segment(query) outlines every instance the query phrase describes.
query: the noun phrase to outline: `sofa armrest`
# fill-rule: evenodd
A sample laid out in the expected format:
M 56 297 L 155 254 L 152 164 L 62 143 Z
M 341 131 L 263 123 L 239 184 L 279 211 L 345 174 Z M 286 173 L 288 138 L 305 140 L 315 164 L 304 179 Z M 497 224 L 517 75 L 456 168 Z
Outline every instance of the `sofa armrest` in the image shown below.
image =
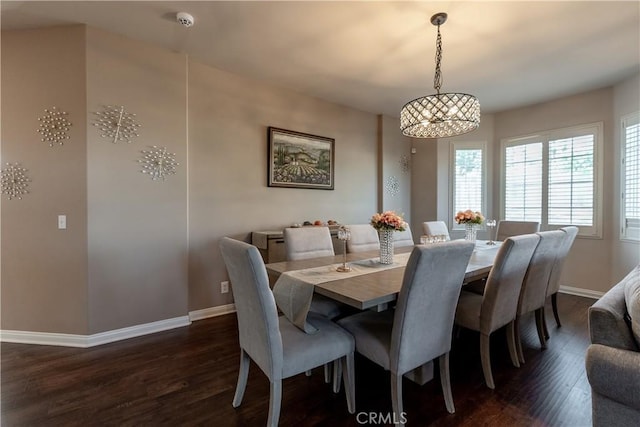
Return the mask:
M 640 352 L 631 351 L 618 349 L 597 344 L 589 345 L 586 357 L 586 368 L 588 379 L 593 391 L 615 401 L 640 411 L 640 375 Z
M 612 288 L 589 308 L 589 327 L 591 343 L 596 344 L 600 344 L 621 349 L 635 351 L 639 350 L 632 333 L 631 329 L 625 319 L 626 310 L 624 290 L 624 282 L 621 282 Z

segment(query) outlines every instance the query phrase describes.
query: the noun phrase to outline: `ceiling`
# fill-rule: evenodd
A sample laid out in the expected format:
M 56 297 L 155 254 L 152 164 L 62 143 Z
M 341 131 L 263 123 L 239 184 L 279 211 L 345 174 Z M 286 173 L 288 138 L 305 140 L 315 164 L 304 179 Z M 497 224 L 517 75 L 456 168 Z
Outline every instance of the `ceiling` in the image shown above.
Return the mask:
M 436 29 L 430 22 L 431 15 L 438 12 L 448 12 L 449 19 L 441 28 L 443 47 L 443 92 L 465 92 L 478 96 L 484 113 L 496 112 L 612 85 L 640 71 L 640 2 L 548 1 L 397 1 L 256 1 L 106 1 L 4 1 L 0 3 L 1 28 L 5 30 L 82 23 L 186 53 L 193 59 L 236 74 L 259 80 L 364 111 L 397 117 L 403 104 L 414 98 L 433 93 Z M 195 25 L 187 29 L 176 22 L 176 12 L 188 12 L 195 17 Z

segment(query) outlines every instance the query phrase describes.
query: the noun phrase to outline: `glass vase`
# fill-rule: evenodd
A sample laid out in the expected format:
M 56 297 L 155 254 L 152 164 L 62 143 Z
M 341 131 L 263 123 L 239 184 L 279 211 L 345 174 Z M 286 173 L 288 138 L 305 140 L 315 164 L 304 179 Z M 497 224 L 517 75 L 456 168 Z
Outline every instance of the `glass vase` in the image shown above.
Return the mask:
M 477 228 L 477 224 L 471 223 L 466 223 L 465 226 L 465 240 L 470 241 L 475 243 L 476 241 Z
M 393 244 L 393 230 L 379 230 L 380 252 L 380 264 L 393 264 L 394 247 Z

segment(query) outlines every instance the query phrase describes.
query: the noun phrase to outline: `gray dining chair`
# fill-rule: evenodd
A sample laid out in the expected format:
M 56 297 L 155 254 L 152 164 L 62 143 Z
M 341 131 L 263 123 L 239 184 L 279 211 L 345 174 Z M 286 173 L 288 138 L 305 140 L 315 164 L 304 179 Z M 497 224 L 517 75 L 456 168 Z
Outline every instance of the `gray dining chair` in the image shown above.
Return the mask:
M 518 307 L 514 326 L 515 340 L 520 363 L 525 363 L 520 332 L 520 319 L 526 314 L 534 311 L 535 315 L 536 327 L 541 346 L 544 350 L 546 347 L 546 340 L 544 332 L 544 308 L 546 297 L 546 292 L 549 279 L 552 269 L 556 259 L 557 248 L 561 246 L 566 234 L 559 230 L 547 231 L 537 233 L 540 239 L 531 259 L 524 278 L 518 302 Z
M 480 352 L 483 372 L 486 384 L 491 389 L 495 388 L 491 367 L 490 354 L 490 335 L 499 328 L 507 325 L 507 339 L 511 360 L 514 366 L 519 367 L 519 362 L 515 343 L 514 328 L 518 301 L 524 277 L 535 249 L 540 239 L 537 233 L 507 238 L 499 249 L 492 268 L 487 279 L 483 295 L 465 291 L 461 292 L 455 316 L 455 325 L 480 332 Z
M 353 334 L 356 342 L 356 351 L 391 372 L 391 389 L 393 410 L 396 415 L 396 420 L 402 420 L 403 405 L 402 392 L 402 378 L 404 374 L 437 358 L 439 362 L 441 383 L 447 410 L 452 414 L 455 410 L 451 391 L 449 369 L 449 355 L 455 309 L 464 277 L 466 268 L 474 248 L 474 243 L 460 240 L 439 245 L 417 246 L 412 251 L 405 270 L 402 284 L 395 309 L 382 312 L 368 311 L 340 319 L 337 323 Z
M 496 230 L 496 240 L 501 241 L 505 240 L 506 238 L 519 235 L 530 234 L 538 232 L 540 228 L 540 223 L 531 221 L 518 221 L 502 220 L 498 222 Z
M 446 223 L 443 221 L 427 221 L 422 223 L 423 233 L 428 236 L 445 235 L 446 240 L 450 240 L 449 232 Z
M 316 226 L 311 227 L 285 228 L 283 231 L 287 260 L 292 261 L 335 255 L 331 234 L 328 227 Z M 311 303 L 310 311 L 323 315 L 329 319 L 333 319 L 345 313 L 345 305 L 336 301 L 318 294 L 314 294 Z
M 546 292 L 546 296 L 551 298 L 553 312 L 557 327 L 561 327 L 557 303 L 557 296 L 560 286 L 560 279 L 565 261 L 578 233 L 579 228 L 575 226 L 568 226 L 560 229 L 565 233 L 565 237 L 561 245 L 558 249 L 555 262 L 550 275 Z M 545 336 L 548 340 L 549 336 L 548 329 L 545 322 L 544 326 L 545 330 Z
M 328 227 L 318 226 L 311 227 L 287 228 L 283 229 L 283 235 L 287 260 L 293 261 L 334 255 L 334 249 L 331 235 Z M 320 314 L 328 319 L 332 320 L 352 312 L 346 305 L 324 296 L 314 293 L 309 310 L 310 312 Z M 339 393 L 340 384 L 338 376 L 340 372 L 340 366 L 334 366 L 333 375 L 334 392 Z M 324 376 L 327 383 L 331 381 L 332 371 L 330 365 L 325 365 L 324 370 Z M 306 373 L 311 376 L 311 371 Z
M 220 248 L 234 292 L 234 299 L 238 323 L 239 340 L 241 353 L 238 380 L 232 406 L 237 407 L 241 404 L 246 386 L 251 358 L 270 380 L 270 393 L 267 426 L 278 426 L 281 403 L 282 380 L 336 360 L 340 360 L 344 363 L 343 378 L 349 414 L 355 413 L 354 358 L 355 343 L 353 337 L 338 325 L 319 315 L 310 315 L 309 320 L 319 330 L 314 334 L 307 334 L 292 324 L 283 316 L 278 317 L 275 301 L 269 285 L 268 275 L 262 258 L 257 248 L 246 243 L 224 237 L 220 243 Z
M 393 233 L 393 244 L 394 248 L 404 247 L 409 246 L 414 246 L 415 244 L 410 227 L 407 223 L 404 231 L 397 231 Z
M 347 225 L 350 231 L 350 240 L 346 241 L 347 252 L 352 253 L 376 250 L 380 248 L 378 231 L 369 224 L 355 224 L 353 225 Z

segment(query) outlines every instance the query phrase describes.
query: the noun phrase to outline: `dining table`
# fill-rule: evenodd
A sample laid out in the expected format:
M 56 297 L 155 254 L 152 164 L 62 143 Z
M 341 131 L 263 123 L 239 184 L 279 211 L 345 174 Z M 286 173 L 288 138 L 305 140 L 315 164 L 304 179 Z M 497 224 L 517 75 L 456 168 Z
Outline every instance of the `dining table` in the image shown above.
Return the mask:
M 344 255 L 313 258 L 303 260 L 287 261 L 266 264 L 266 268 L 278 307 L 294 324 L 309 333 L 314 333 L 314 328 L 305 321 L 313 293 L 316 293 L 348 305 L 360 310 L 372 309 L 378 311 L 384 310 L 396 300 L 402 284 L 406 264 L 414 246 L 395 248 L 394 263 L 389 265 L 379 263 L 379 250 L 346 254 L 346 263 L 351 267 L 351 271 L 343 272 L 336 271 L 345 261 Z M 465 272 L 464 283 L 475 281 L 488 276 L 501 243 L 489 244 L 483 240 L 477 240 Z

